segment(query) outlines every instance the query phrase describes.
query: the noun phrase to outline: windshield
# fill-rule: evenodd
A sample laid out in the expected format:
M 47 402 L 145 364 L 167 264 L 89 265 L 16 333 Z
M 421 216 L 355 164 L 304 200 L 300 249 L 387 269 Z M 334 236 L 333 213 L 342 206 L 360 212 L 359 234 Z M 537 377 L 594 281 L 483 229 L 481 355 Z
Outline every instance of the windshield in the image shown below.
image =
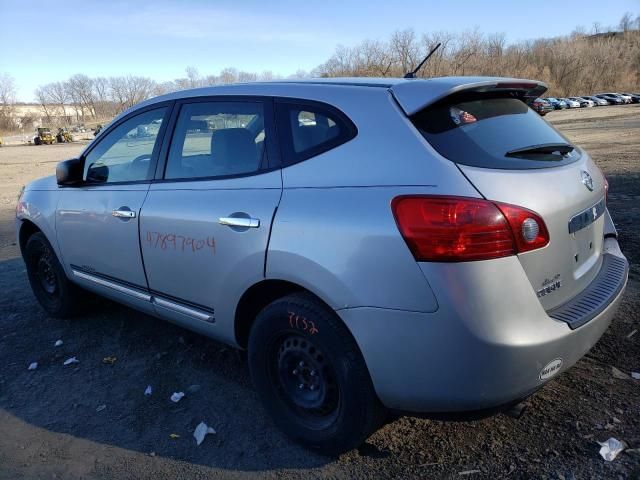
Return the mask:
M 491 168 L 514 169 L 545 168 L 570 163 L 578 159 L 580 155 L 576 148 L 566 153 L 566 149 L 555 149 L 552 153 L 535 147 L 554 145 L 571 145 L 568 140 L 519 99 L 513 98 L 485 98 L 481 99 L 450 103 L 445 102 L 429 107 L 415 115 L 412 119 L 414 124 L 430 144 L 443 156 L 457 163 L 467 165 Z M 513 151 L 526 152 L 514 156 Z

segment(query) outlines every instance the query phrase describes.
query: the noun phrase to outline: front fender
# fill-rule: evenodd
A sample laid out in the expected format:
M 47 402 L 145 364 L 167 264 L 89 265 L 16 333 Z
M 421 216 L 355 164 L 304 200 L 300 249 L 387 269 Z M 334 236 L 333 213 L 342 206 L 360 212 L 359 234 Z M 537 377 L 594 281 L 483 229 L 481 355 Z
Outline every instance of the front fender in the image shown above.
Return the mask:
M 26 189 L 18 201 L 16 212 L 16 232 L 18 243 L 20 243 L 21 232 L 27 221 L 36 226 L 46 237 L 53 248 L 60 262 L 64 265 L 62 253 L 58 245 L 55 224 L 55 215 L 60 192 L 57 190 L 32 190 Z

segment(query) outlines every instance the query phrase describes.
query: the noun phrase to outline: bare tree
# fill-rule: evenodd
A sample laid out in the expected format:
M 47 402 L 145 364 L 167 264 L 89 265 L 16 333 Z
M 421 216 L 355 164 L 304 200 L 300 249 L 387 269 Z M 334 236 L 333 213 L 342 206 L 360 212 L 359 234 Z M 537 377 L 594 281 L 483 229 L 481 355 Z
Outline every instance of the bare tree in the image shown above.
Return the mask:
M 80 112 L 80 116 L 84 119 L 86 115 L 92 118 L 96 117 L 93 84 L 93 80 L 84 74 L 75 74 L 66 83 L 66 87 L 73 103 L 74 108 Z
M 16 91 L 14 79 L 9 74 L 0 73 L 0 129 L 10 129 L 12 126 L 12 116 L 14 112 L 14 107 Z
M 187 76 L 188 88 L 195 88 L 201 86 L 201 78 L 199 72 L 197 68 L 192 66 L 188 66 L 185 70 Z
M 98 77 L 92 80 L 93 94 L 95 105 L 96 115 L 99 119 L 114 114 L 111 100 L 109 96 L 109 79 L 104 77 Z
M 234 68 L 226 68 L 220 72 L 219 78 L 219 82 L 225 84 L 233 83 L 237 81 L 238 75 L 238 71 Z
M 276 77 L 272 71 L 270 70 L 266 70 L 259 74 L 258 79 L 264 81 L 271 81 L 275 79 Z
M 70 95 L 68 90 L 64 82 L 54 82 L 42 87 L 46 90 L 45 99 L 46 97 L 50 103 L 56 104 L 59 108 L 61 116 L 66 118 L 67 116 L 66 106 L 70 99 Z
M 398 63 L 400 70 L 405 73 L 414 69 L 420 60 L 418 59 L 420 55 L 420 48 L 416 40 L 415 32 L 411 29 L 405 29 L 407 30 L 397 31 L 392 34 L 389 45 L 391 53 Z
M 49 107 L 51 103 L 51 99 L 49 95 L 48 96 L 48 91 L 46 86 L 42 86 L 37 88 L 34 92 L 39 104 L 40 104 L 48 123 L 50 124 L 52 120 L 52 116 Z
M 257 74 L 252 72 L 240 71 L 239 73 L 238 71 L 237 81 L 240 82 L 252 82 L 257 81 Z
M 622 17 L 619 23 L 619 27 L 620 31 L 627 32 L 633 28 L 634 20 L 632 15 L 630 12 L 626 12 Z

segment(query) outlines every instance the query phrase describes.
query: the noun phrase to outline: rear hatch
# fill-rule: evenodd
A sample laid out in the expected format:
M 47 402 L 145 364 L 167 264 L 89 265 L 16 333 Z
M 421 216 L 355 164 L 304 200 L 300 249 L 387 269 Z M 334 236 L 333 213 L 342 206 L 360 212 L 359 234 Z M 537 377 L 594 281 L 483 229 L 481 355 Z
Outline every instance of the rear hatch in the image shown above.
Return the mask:
M 544 220 L 550 239 L 547 246 L 518 255 L 523 268 L 542 305 L 548 310 L 566 302 L 583 290 L 596 277 L 602 262 L 606 180 L 589 156 L 551 126 L 526 105 L 546 89 L 543 83 L 506 79 L 494 79 L 483 81 L 468 81 L 434 95 L 424 95 L 420 101 L 417 86 L 396 90 L 402 83 L 392 88 L 392 92 L 416 127 L 440 155 L 456 163 L 461 171 L 486 199 L 520 206 L 534 211 Z

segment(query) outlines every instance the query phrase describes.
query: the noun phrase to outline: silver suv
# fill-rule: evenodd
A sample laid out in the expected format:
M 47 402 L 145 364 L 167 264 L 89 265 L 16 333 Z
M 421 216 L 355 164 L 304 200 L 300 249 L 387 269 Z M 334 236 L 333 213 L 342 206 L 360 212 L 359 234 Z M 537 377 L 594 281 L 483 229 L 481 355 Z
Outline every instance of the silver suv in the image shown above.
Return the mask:
M 388 418 L 388 413 L 477 416 L 514 406 L 578 360 L 597 342 L 612 320 L 626 283 L 628 266 L 606 207 L 607 182 L 591 158 L 542 119 L 526 105 L 547 90 L 543 83 L 527 80 L 461 77 L 428 79 L 342 79 L 244 84 L 183 91 L 146 101 L 117 117 L 77 158 L 60 163 L 54 176 L 28 184 L 17 205 L 17 231 L 31 286 L 42 307 L 52 316 L 70 316 L 88 290 L 246 350 L 253 384 L 277 425 L 294 439 L 327 453 L 343 452 L 359 444 Z

